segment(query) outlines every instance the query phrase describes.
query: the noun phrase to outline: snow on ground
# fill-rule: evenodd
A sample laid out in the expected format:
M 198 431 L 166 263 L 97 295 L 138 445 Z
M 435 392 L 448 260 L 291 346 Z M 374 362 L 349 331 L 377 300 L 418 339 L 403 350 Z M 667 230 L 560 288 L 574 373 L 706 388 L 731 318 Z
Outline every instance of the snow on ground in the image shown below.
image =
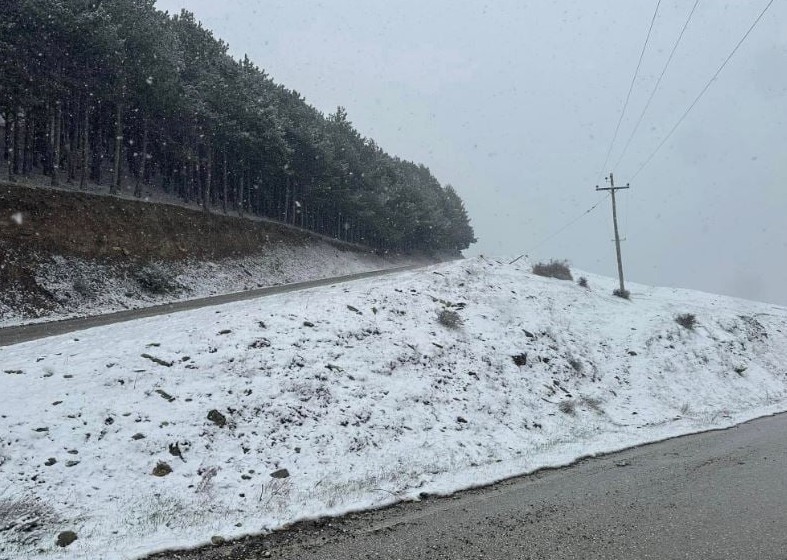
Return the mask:
M 399 256 L 383 257 L 374 254 L 339 249 L 323 241 L 301 245 L 277 243 L 258 256 L 222 259 L 215 262 L 195 260 L 144 265 L 119 264 L 102 261 L 57 256 L 44 260 L 38 268 L 36 283 L 57 298 L 55 309 L 38 309 L 31 315 L 30 309 L 0 303 L 0 328 L 20 324 L 106 313 L 257 288 L 395 267 L 413 263 L 416 259 Z M 6 300 L 13 301 L 13 294 L 6 294 Z
M 631 286 L 631 302 L 612 297 L 613 280 L 589 275 L 590 290 L 569 282 L 533 276 L 524 261 L 513 265 L 477 258 L 398 275 L 130 322 L 0 349 L 0 558 L 79 558 L 128 559 L 168 547 L 203 544 L 215 535 L 230 537 L 273 529 L 297 519 L 378 506 L 428 493 L 444 493 L 662 438 L 730 425 L 787 408 L 787 308 L 689 291 Z M 65 550 L 54 546 L 58 532 L 73 529 L 79 538 Z M 463 325 L 450 329 L 437 321 L 443 310 L 457 312 Z M 695 313 L 699 324 L 691 331 L 673 320 L 680 313 Z

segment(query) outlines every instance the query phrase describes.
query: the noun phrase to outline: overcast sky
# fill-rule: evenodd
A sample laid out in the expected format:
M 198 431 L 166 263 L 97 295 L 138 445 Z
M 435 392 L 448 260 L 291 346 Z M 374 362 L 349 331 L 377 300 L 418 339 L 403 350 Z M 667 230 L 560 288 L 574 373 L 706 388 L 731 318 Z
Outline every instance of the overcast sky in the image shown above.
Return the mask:
M 617 184 L 632 183 L 619 197 L 626 278 L 636 282 L 692 288 L 787 304 L 787 2 L 776 2 L 668 143 L 633 181 L 631 176 L 667 133 L 761 11 L 768 0 L 701 0 L 682 42 L 624 159 L 613 169 L 692 6 L 693 0 L 663 0 L 609 167 L 601 170 L 655 8 L 656 0 L 459 1 L 455 0 L 272 0 L 159 0 L 158 7 L 174 13 L 185 7 L 229 44 L 235 57 L 245 53 L 277 81 L 299 92 L 325 114 L 343 104 L 356 128 L 394 155 L 426 164 L 441 182 L 454 185 L 465 201 L 479 241 L 467 254 L 566 258 L 577 268 L 612 276 L 616 274 L 609 200 L 551 240 L 542 241 L 592 206 L 601 196 L 593 190 L 602 171 L 614 170 Z

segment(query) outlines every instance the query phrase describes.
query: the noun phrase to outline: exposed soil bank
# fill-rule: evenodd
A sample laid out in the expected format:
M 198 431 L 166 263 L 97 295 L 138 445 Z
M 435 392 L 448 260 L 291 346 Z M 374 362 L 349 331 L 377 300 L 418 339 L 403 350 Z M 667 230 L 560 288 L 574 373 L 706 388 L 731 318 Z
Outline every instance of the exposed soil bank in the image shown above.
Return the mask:
M 299 229 L 272 222 L 245 219 L 170 205 L 86 193 L 36 188 L 0 183 L 0 326 L 35 320 L 97 313 L 272 285 L 385 268 L 417 260 L 401 256 L 380 256 L 364 248 L 329 239 Z

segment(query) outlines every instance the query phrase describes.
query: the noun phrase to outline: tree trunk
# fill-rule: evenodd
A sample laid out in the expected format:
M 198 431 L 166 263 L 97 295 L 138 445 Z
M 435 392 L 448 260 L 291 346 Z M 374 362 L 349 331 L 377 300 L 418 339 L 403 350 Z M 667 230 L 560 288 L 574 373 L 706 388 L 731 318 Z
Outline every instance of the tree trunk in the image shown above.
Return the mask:
M 208 213 L 211 199 L 212 176 L 213 158 L 213 147 L 209 140 L 207 146 L 206 174 L 203 193 L 203 210 Z
M 62 120 L 61 102 L 57 100 L 52 117 L 51 148 L 52 159 L 51 164 L 51 186 L 59 186 L 60 143 L 60 139 Z
M 15 150 L 13 145 L 15 121 L 8 112 L 4 115 L 5 125 L 5 147 L 6 155 L 5 153 L 7 168 L 7 174 L 9 182 L 15 182 L 13 161 L 14 157 L 13 155 Z
M 141 161 L 135 187 L 134 196 L 140 198 L 142 194 L 142 184 L 145 180 L 147 157 L 148 141 L 148 119 L 143 116 L 143 133 L 142 146 Z
M 201 174 L 201 167 L 199 158 L 199 154 L 197 151 L 197 156 L 194 160 L 192 164 L 192 171 L 193 183 L 192 188 L 194 201 L 199 205 L 203 204 L 202 203 L 201 198 L 202 191 Z
M 245 173 L 241 166 L 238 176 L 236 198 L 236 206 L 238 214 L 241 218 L 243 215 L 243 197 L 244 185 Z
M 25 112 L 25 123 L 23 139 L 22 175 L 28 175 L 31 169 L 31 130 L 33 129 L 32 122 L 32 116 L 30 111 L 26 109 Z
M 180 181 L 179 181 L 181 193 L 181 197 L 187 203 L 189 199 L 190 171 L 190 164 L 188 161 L 181 164 Z
M 80 189 L 85 191 L 86 187 L 89 161 L 89 136 L 90 114 L 90 106 L 89 101 L 86 101 L 84 108 L 84 118 L 81 143 L 81 154 L 82 164 L 80 184 Z
M 223 200 L 222 207 L 225 214 L 227 213 L 228 197 L 228 176 L 227 153 L 226 143 L 223 148 L 223 175 L 222 179 L 223 187 Z
M 17 107 L 14 112 L 13 142 L 13 169 L 14 175 L 18 175 L 20 172 L 20 153 L 22 149 L 20 139 L 20 108 Z
M 289 223 L 290 213 L 291 199 L 290 178 L 286 178 L 285 181 L 286 184 L 285 189 L 285 195 L 283 213 L 284 222 L 285 224 Z
M 77 116 L 81 114 L 81 102 L 76 102 L 72 96 L 69 105 L 69 123 L 68 127 L 69 149 L 68 157 L 69 169 L 69 175 L 68 180 L 70 184 L 76 179 L 77 173 L 77 169 L 80 159 L 79 144 L 81 136 L 80 130 L 81 126 Z
M 93 132 L 93 149 L 90 156 L 91 162 L 89 178 L 97 185 L 101 183 L 102 177 L 102 167 L 104 155 L 106 152 L 106 136 L 103 129 L 104 123 L 101 114 L 99 101 L 96 108 Z
M 115 141 L 113 179 L 110 189 L 110 193 L 115 194 L 121 189 L 122 185 L 121 173 L 122 165 L 123 130 L 122 121 L 123 109 L 122 104 L 118 102 L 116 107 L 115 130 Z

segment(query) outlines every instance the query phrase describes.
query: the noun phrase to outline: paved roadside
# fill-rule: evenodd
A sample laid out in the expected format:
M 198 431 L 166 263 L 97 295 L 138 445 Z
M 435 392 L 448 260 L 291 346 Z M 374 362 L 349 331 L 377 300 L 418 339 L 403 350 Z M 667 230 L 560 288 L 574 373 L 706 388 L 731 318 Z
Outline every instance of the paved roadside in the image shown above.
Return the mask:
M 569 468 L 545 471 L 451 497 L 397 505 L 388 509 L 319 522 L 300 524 L 286 531 L 189 552 L 173 552 L 149 557 L 159 560 L 253 560 L 265 558 L 309 560 L 400 559 L 581 559 L 630 560 L 699 559 L 787 560 L 787 414 L 756 420 L 731 429 L 688 436 L 583 461 Z
M 399 273 L 429 266 L 418 264 L 380 270 L 290 284 L 268 287 L 239 292 L 177 302 L 87 317 L 10 327 L 0 329 L 0 347 L 82 330 L 89 328 L 205 307 L 246 300 L 295 291 Z

